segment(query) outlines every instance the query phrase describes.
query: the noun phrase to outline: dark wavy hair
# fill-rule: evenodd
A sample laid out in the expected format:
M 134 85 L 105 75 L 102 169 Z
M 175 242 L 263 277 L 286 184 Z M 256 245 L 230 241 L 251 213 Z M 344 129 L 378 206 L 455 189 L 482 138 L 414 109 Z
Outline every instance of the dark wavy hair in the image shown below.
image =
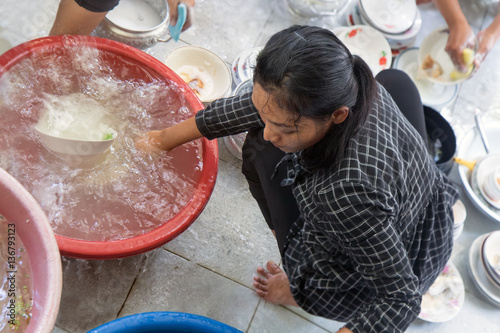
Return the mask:
M 376 83 L 370 68 L 360 57 L 351 54 L 345 45 L 329 30 L 312 26 L 301 26 L 295 25 L 279 32 L 272 36 L 258 56 L 254 74 L 254 82 L 258 83 L 271 97 L 278 106 L 296 115 L 298 120 L 302 117 L 328 121 L 335 110 L 345 106 L 349 108 L 349 113 L 345 121 L 340 124 L 334 124 L 321 141 L 303 151 L 302 156 L 308 168 L 315 169 L 334 165 L 342 158 L 349 141 L 365 122 L 376 97 Z

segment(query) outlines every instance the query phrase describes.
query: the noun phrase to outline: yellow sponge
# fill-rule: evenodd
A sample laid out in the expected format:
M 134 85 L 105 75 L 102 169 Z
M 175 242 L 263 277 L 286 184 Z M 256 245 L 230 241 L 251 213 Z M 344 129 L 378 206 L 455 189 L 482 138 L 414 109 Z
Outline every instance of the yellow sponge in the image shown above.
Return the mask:
M 465 72 L 461 72 L 457 70 L 453 70 L 450 74 L 451 81 L 452 80 L 459 80 L 465 78 L 470 75 L 473 69 L 473 65 L 471 64 L 467 66 L 467 71 Z
M 473 50 L 469 48 L 465 48 L 462 53 L 463 61 L 466 66 L 472 65 L 472 64 L 474 60 L 475 53 L 474 50 Z

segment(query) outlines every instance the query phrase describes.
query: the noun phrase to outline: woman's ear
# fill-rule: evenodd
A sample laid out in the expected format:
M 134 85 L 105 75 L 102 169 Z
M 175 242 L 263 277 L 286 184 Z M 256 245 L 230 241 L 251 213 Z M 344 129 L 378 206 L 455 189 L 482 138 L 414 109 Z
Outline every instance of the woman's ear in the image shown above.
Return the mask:
M 330 121 L 334 123 L 335 124 L 339 124 L 345 121 L 345 120 L 349 114 L 349 109 L 347 106 L 343 106 L 336 110 L 335 110 L 331 116 Z

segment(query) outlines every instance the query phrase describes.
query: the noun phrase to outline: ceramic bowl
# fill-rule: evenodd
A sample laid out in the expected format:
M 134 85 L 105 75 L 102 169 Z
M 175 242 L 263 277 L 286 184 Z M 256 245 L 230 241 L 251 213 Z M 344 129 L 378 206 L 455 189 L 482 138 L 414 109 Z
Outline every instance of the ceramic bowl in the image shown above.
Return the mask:
M 485 156 L 478 160 L 471 174 L 471 183 L 473 187 L 480 195 L 485 202 L 490 205 L 491 208 L 500 213 L 500 202 L 492 199 L 486 194 L 484 189 L 484 185 L 487 180 L 489 174 L 497 168 L 500 163 L 500 154 L 496 153 L 485 155 Z
M 449 262 L 433 284 L 426 293 L 422 297 L 421 311 L 418 317 L 423 320 L 431 322 L 445 322 L 450 320 L 457 316 L 463 306 L 465 298 L 465 290 L 462 278 L 456 267 L 450 262 Z
M 391 34 L 381 31 L 384 36 L 387 40 L 392 50 L 393 55 L 399 54 L 399 51 L 403 50 L 413 45 L 415 41 L 417 35 L 421 28 L 422 24 L 422 19 L 420 11 L 417 8 L 417 15 L 414 23 L 411 28 L 404 32 L 400 34 Z M 377 27 L 372 26 L 361 13 L 359 3 L 355 2 L 351 7 L 346 13 L 347 17 L 346 18 L 348 25 L 369 25 L 373 27 L 378 30 Z
M 391 34 L 401 34 L 410 29 L 413 25 L 417 16 L 418 9 L 414 0 L 378 1 L 380 0 L 360 0 L 358 1 L 361 14 L 372 26 L 383 32 Z
M 366 25 L 355 25 L 350 27 L 340 27 L 333 30 L 333 31 L 341 41 L 345 44 L 352 54 L 360 56 L 368 65 L 372 71 L 374 76 L 383 70 L 391 67 L 392 60 L 391 49 L 386 39 L 382 33 L 371 27 Z
M 452 74 L 456 69 L 449 55 L 445 50 L 449 34 L 449 30 L 446 26 L 433 31 L 425 37 L 420 46 L 418 57 L 419 71 L 418 73 L 420 78 L 428 80 L 431 82 L 446 85 L 454 85 L 465 81 L 471 77 L 474 72 L 474 67 L 467 76 L 457 78 L 453 78 Z M 477 40 L 475 45 L 469 46 L 477 51 Z
M 481 260 L 481 248 L 484 241 L 488 234 L 483 234 L 475 239 L 472 244 L 469 251 L 469 269 L 474 283 L 485 298 L 497 307 L 500 306 L 500 288 L 489 279 L 487 273 Z
M 500 167 L 498 167 L 488 172 L 481 187 L 487 199 L 491 204 L 500 209 Z
M 402 51 L 394 60 L 393 67 L 403 71 L 408 74 L 417 87 L 423 104 L 438 109 L 450 104 L 458 97 L 458 85 L 445 85 L 435 84 L 425 79 L 420 78 L 418 75 L 418 58 L 419 48 L 409 48 Z
M 458 239 L 461 234 L 463 230 L 467 214 L 465 206 L 461 200 L 459 200 L 454 204 L 453 209 L 454 223 L 453 232 L 453 236 L 454 240 Z
M 490 280 L 500 288 L 500 231 L 496 231 L 489 234 L 485 239 L 482 245 L 481 252 L 481 257 L 487 273 Z
M 117 131 L 110 129 L 108 132 L 109 138 L 101 140 L 86 140 L 70 139 L 50 134 L 45 127 L 40 124 L 38 124 L 35 129 L 42 142 L 46 148 L 53 152 L 63 154 L 83 156 L 93 156 L 101 154 L 108 150 L 117 137 Z
M 254 69 L 256 65 L 257 57 L 259 53 L 262 49 L 262 47 L 257 47 L 245 51 L 241 53 L 240 60 L 238 64 L 238 71 L 242 82 L 253 79 L 253 75 Z
M 179 75 L 193 90 L 204 104 L 226 96 L 231 92 L 232 78 L 231 73 L 225 62 L 217 55 L 207 49 L 197 46 L 182 46 L 176 48 L 168 54 L 164 62 L 171 69 Z

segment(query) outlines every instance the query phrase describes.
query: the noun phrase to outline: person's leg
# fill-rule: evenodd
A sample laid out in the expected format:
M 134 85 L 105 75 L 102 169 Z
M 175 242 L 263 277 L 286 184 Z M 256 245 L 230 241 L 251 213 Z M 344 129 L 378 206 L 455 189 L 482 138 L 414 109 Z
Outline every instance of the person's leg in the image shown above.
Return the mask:
M 248 132 L 242 151 L 243 159 L 242 171 L 248 181 L 250 191 L 257 202 L 266 221 L 275 234 L 280 252 L 283 250 L 287 234 L 298 217 L 299 213 L 295 198 L 293 195 L 291 186 L 280 186 L 281 181 L 286 174 L 286 165 L 280 165 L 278 173 L 274 179 L 271 179 L 276 166 L 285 154 L 280 150 L 270 143 L 264 140 L 262 134 L 262 129 L 256 129 Z
M 376 80 L 387 90 L 401 111 L 422 137 L 427 144 L 427 135 L 422 102 L 417 88 L 414 83 L 408 75 L 402 71 L 393 69 L 381 71 L 376 77 Z
M 76 0 L 61 0 L 59 6 L 57 14 L 51 30 L 49 34 L 51 36 L 67 34 L 80 35 L 89 35 L 104 18 L 108 11 L 118 4 L 118 0 L 96 1 L 80 1 L 78 4 Z

